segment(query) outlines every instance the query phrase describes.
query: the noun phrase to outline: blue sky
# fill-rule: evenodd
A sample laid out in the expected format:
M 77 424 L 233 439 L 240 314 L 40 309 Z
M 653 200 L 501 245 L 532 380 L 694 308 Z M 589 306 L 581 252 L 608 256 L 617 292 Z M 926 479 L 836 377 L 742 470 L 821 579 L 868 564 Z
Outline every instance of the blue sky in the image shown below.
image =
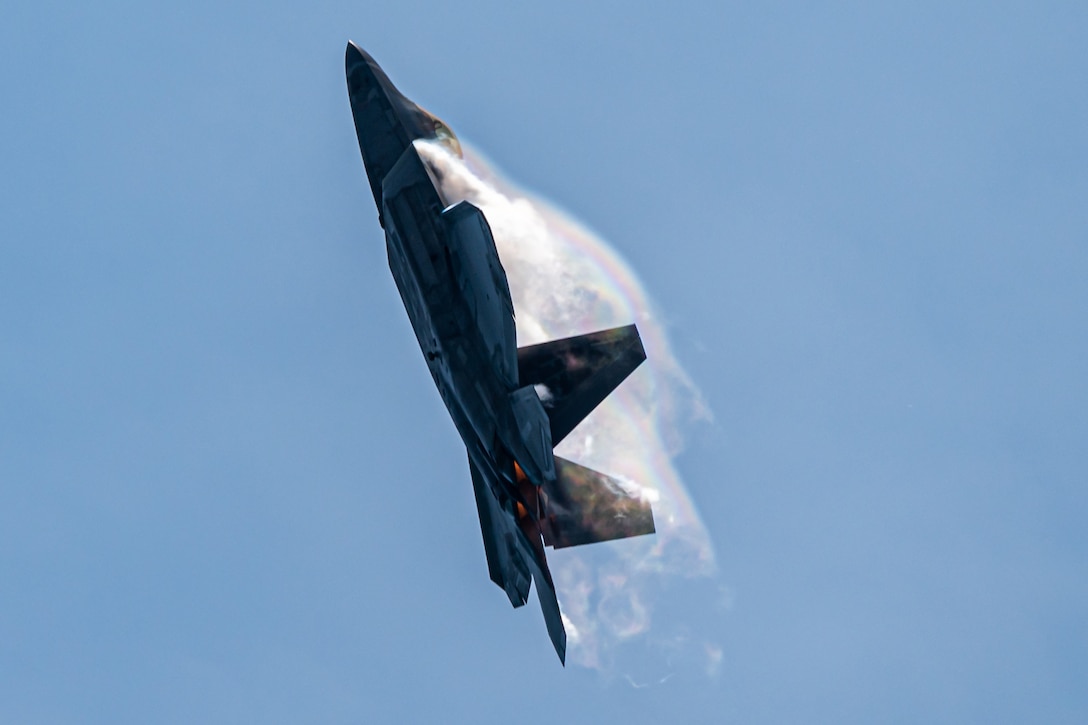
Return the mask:
M 0 637 L 0 722 L 494 722 L 1083 722 L 1088 716 L 1088 329 L 1088 49 L 1088 11 L 1079 3 L 914 3 L 908 8 L 854 4 L 673 4 L 331 3 L 297 5 L 22 4 L 0 22 Z M 715 674 L 650 640 L 632 643 L 607 671 L 557 665 L 535 607 L 515 612 L 487 577 L 462 446 L 429 380 L 390 276 L 352 128 L 343 75 L 343 48 L 350 37 L 372 53 L 407 94 L 440 116 L 512 178 L 583 219 L 625 257 L 659 307 L 678 358 L 705 395 L 715 420 L 691 427 L 677 465 L 716 548 L 718 574 L 661 586 L 653 625 L 669 636 L 716 643 L 723 655 Z

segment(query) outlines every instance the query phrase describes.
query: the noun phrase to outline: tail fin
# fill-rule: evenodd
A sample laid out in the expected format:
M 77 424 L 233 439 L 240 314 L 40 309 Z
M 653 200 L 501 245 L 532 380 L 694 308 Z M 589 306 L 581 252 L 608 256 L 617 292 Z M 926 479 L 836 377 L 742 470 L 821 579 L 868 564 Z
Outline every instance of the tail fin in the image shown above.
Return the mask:
M 517 608 L 525 604 L 529 596 L 531 573 L 517 548 L 513 523 L 502 509 L 484 478 L 470 458 L 469 463 L 489 573 L 491 580 L 505 591 L 513 607 Z
M 544 511 L 541 527 L 545 543 L 555 549 L 655 533 L 655 527 L 651 505 L 639 492 L 630 490 L 616 479 L 556 456 L 555 458 L 557 477 L 554 481 L 546 481 L 543 488 L 545 496 Z
M 561 662 L 565 666 L 566 647 L 567 639 L 562 617 L 552 581 L 549 576 L 546 580 L 541 574 L 534 574 L 534 584 L 549 636 L 555 650 Z
M 632 372 L 647 358 L 636 325 L 625 326 L 525 347 L 518 349 L 519 384 L 536 386 L 550 421 L 552 445 L 558 444 Z
M 524 553 L 524 561 L 532 572 L 534 586 L 549 636 L 555 650 L 561 662 L 565 665 L 567 639 L 560 608 L 555 591 L 555 586 L 546 559 L 541 541 L 541 534 L 537 522 L 525 520 L 521 528 L 525 536 L 521 541 L 523 547 L 527 549 Z
M 526 603 L 530 588 L 530 581 L 534 582 L 538 600 L 546 623 L 548 634 L 561 661 L 565 664 L 566 646 L 566 635 L 552 577 L 546 560 L 540 525 L 537 521 L 527 516 L 519 517 L 516 521 L 512 511 L 503 510 L 482 473 L 472 462 L 471 457 L 469 462 L 490 577 L 498 585 L 504 589 L 512 605 L 518 608 Z

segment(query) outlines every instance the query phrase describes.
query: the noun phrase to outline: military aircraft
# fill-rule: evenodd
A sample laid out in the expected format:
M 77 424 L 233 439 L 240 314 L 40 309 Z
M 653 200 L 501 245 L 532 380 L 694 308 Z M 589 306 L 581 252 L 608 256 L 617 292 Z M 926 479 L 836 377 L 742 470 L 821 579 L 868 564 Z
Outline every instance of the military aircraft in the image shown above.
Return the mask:
M 363 162 L 385 234 L 389 265 L 431 375 L 466 447 L 490 578 L 504 590 L 514 608 L 525 604 L 533 580 L 550 637 L 561 662 L 565 663 L 566 635 L 544 547 L 560 548 L 655 533 L 651 504 L 620 481 L 554 455 L 552 450 L 647 357 L 635 324 L 518 348 L 510 288 L 487 220 L 481 210 L 467 201 L 448 201 L 416 144 L 435 141 L 460 156 L 460 143 L 446 125 L 401 94 L 370 55 L 351 42 L 346 49 L 347 88 Z

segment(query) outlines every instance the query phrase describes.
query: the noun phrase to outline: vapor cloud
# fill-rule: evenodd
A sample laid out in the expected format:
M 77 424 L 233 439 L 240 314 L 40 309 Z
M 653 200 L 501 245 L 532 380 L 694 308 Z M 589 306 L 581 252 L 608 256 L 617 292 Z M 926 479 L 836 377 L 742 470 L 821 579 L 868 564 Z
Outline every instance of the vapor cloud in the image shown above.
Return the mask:
M 655 595 L 671 578 L 708 577 L 716 569 L 711 541 L 671 460 L 682 444 L 681 430 L 692 420 L 710 417 L 701 395 L 676 360 L 650 298 L 618 253 L 584 226 L 546 202 L 513 186 L 467 145 L 464 161 L 437 144 L 419 143 L 421 154 L 430 166 L 447 204 L 467 199 L 485 212 L 512 289 L 519 346 L 637 322 L 649 359 L 556 448 L 558 454 L 618 478 L 653 500 L 657 535 L 553 552 L 550 558 L 569 637 L 568 662 L 590 667 L 609 669 L 618 646 L 651 632 Z M 709 660 L 720 659 L 720 651 L 707 644 Z

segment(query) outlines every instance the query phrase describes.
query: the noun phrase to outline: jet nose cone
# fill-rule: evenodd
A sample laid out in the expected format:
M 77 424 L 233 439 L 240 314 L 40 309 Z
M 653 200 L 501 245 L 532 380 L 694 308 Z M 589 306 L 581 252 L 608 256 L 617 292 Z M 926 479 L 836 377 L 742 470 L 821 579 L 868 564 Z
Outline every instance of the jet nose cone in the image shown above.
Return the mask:
M 393 86 L 384 72 L 372 56 L 352 41 L 348 41 L 345 53 L 345 67 L 347 78 L 352 85 L 379 85 L 385 93 L 389 95 L 390 89 L 396 95 L 400 95 Z
M 349 41 L 346 48 L 345 57 L 345 64 L 349 77 L 354 67 L 360 64 L 370 64 L 377 65 L 370 55 L 353 41 Z
M 418 113 L 418 107 L 400 92 L 372 56 L 353 42 L 349 41 L 345 54 L 345 67 L 352 103 L 367 102 L 373 100 L 375 91 L 381 98 L 379 103 L 390 106 L 399 117 L 399 122 L 413 128 L 416 124 L 413 116 Z

